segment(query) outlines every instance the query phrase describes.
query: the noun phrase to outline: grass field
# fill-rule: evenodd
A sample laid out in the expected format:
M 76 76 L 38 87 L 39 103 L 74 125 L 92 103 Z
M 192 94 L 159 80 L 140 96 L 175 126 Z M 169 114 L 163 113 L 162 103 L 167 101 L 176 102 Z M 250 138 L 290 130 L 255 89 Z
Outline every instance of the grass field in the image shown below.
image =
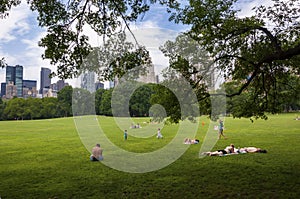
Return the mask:
M 252 123 L 247 119 L 241 119 L 225 118 L 225 135 L 229 137 L 218 141 L 213 149 L 221 149 L 233 142 L 237 146 L 254 146 L 269 150 L 267 154 L 247 154 L 218 157 L 209 157 L 199 158 L 199 152 L 201 144 L 193 145 L 176 161 L 163 169 L 146 173 L 127 173 L 112 169 L 98 162 L 89 162 L 90 153 L 84 146 L 79 137 L 74 124 L 73 118 L 67 118 L 47 120 L 25 121 L 0 121 L 0 199 L 13 198 L 162 198 L 300 198 L 300 121 L 294 120 L 295 114 L 271 115 L 267 121 L 259 120 Z M 113 125 L 112 118 L 106 117 L 98 117 L 101 126 L 113 143 L 129 151 L 138 152 L 145 152 L 158 149 L 168 143 L 172 138 L 177 125 L 165 126 L 162 131 L 164 140 L 157 140 L 154 136 L 146 139 L 140 139 L 129 136 L 128 140 L 124 143 L 122 131 Z M 208 119 L 203 117 L 199 120 L 206 122 L 204 127 L 200 126 L 197 135 L 201 142 L 207 129 Z M 104 147 L 104 159 L 108 153 Z M 147 119 L 136 119 L 141 123 Z

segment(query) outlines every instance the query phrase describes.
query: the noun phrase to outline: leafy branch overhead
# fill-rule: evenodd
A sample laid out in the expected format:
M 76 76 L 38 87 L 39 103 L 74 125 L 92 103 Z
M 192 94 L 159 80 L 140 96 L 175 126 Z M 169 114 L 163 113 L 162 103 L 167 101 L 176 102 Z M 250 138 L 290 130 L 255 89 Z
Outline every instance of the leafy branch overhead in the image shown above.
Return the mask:
M 196 1 L 190 1 L 190 4 L 180 11 L 174 18 L 176 22 L 180 22 L 191 25 L 191 29 L 188 34 L 215 57 L 215 61 L 220 69 L 226 72 L 224 77 L 229 78 L 243 80 L 250 75 L 248 80 L 240 90 L 232 95 L 240 94 L 256 77 L 264 73 L 271 75 L 285 68 L 294 72 L 299 73 L 300 38 L 300 28 L 299 15 L 300 9 L 298 0 L 294 0 L 284 1 L 274 0 L 274 5 L 269 7 L 261 6 L 254 8 L 255 15 L 250 17 L 239 17 L 239 12 L 233 8 L 237 0 L 231 0 L 224 1 L 216 0 L 198 0 Z
M 176 1 L 168 0 L 103 0 L 99 1 L 93 0 L 75 0 L 63 2 L 58 0 L 28 0 L 29 5 L 30 3 L 32 11 L 38 11 L 39 16 L 38 17 L 39 25 L 43 27 L 47 27 L 48 34 L 40 41 L 39 45 L 45 48 L 44 59 L 50 59 L 52 64 L 57 66 L 57 73 L 52 74 L 62 78 L 71 78 L 78 75 L 78 73 L 84 60 L 93 49 L 88 36 L 84 34 L 84 30 L 89 27 L 95 31 L 100 36 L 110 37 L 115 34 L 122 31 L 127 28 L 130 32 L 129 23 L 135 21 L 150 9 L 150 5 L 156 3 L 165 4 L 171 8 L 175 8 L 179 5 Z

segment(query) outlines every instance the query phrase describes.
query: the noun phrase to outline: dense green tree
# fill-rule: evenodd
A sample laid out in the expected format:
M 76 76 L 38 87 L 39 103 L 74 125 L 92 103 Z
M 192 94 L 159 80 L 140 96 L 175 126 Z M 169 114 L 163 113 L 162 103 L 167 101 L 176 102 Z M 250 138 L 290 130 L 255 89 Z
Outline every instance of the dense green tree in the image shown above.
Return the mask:
M 173 122 L 177 123 L 178 121 L 182 119 L 182 117 L 180 109 L 180 105 L 177 98 L 173 92 L 169 89 L 164 86 L 159 84 L 160 85 L 155 86 L 154 89 L 155 94 L 152 95 L 150 100 L 151 104 L 160 104 L 165 109 L 166 113 L 164 116 L 164 112 L 161 112 L 161 110 L 156 111 L 155 109 L 153 113 L 152 113 L 154 117 L 153 119 L 159 121 L 163 120 L 165 116 L 167 116 L 168 116 L 170 121 Z
M 41 114 L 41 118 L 54 118 L 58 116 L 58 99 L 53 97 L 45 97 L 47 98 L 42 98 L 42 105 Z
M 3 101 L 1 97 L 0 99 L 0 120 L 1 120 L 5 119 L 3 117 L 3 112 L 5 108 L 6 105 Z
M 29 98 L 25 100 L 25 119 L 37 119 L 41 118 L 42 102 L 42 100 L 38 98 Z
M 254 88 L 250 87 L 244 92 L 237 96 L 227 98 L 227 113 L 231 114 L 234 117 L 250 117 L 254 114 L 252 112 L 256 113 L 257 117 L 261 117 L 265 118 L 264 110 L 271 113 L 275 111 L 280 112 L 299 109 L 300 95 L 300 79 L 296 76 L 291 76 L 286 73 L 285 79 L 279 79 L 274 83 L 275 85 L 270 89 L 269 94 L 272 95 L 276 95 L 276 101 L 269 101 L 270 103 L 260 103 L 260 98 L 263 98 L 267 96 L 262 96 L 261 95 L 259 99 L 255 94 L 258 88 Z M 225 89 L 229 95 L 238 91 L 241 83 L 235 81 L 231 81 L 224 84 Z M 247 112 L 243 111 L 247 108 Z M 250 115 L 245 115 L 246 112 Z
M 209 97 L 209 91 L 214 88 L 215 83 L 212 74 L 215 74 L 215 68 L 213 64 L 212 59 L 207 51 L 202 47 L 196 41 L 186 34 L 182 33 L 176 37 L 175 41 L 167 41 L 160 49 L 169 60 L 170 64 L 168 68 L 163 71 L 163 77 L 169 81 L 177 81 L 178 77 L 177 73 L 180 73 L 190 84 L 198 98 L 200 109 L 200 114 L 211 114 L 211 105 Z M 165 108 L 169 107 L 172 108 L 172 120 L 177 122 L 180 117 L 179 113 L 180 111 L 180 106 L 166 106 Z M 168 102 L 173 100 L 164 97 L 171 96 L 173 99 L 174 95 L 162 95 L 161 98 L 157 98 L 160 102 L 164 100 Z M 175 113 L 174 108 L 179 108 Z M 158 92 L 156 95 L 160 95 Z
M 278 99 L 278 104 L 280 104 L 280 106 L 281 110 L 286 111 L 286 112 L 300 110 L 300 78 L 296 76 L 290 76 L 287 81 L 284 81 L 284 84 L 280 84 L 279 92 L 277 94 L 279 95 L 280 99 L 279 101 Z
M 154 93 L 153 86 L 147 84 L 145 85 L 140 87 L 136 89 L 130 99 L 129 104 L 129 111 L 131 116 L 139 116 L 137 117 L 149 116 L 149 110 L 151 106 L 150 99 L 151 99 L 151 95 Z
M 58 92 L 57 97 L 58 100 L 60 113 L 58 113 L 62 116 L 67 117 L 72 115 L 72 96 L 73 90 L 72 86 L 66 86 Z
M 8 101 L 3 113 L 5 115 L 6 119 L 10 120 L 17 119 L 24 119 L 25 113 L 25 99 L 21 98 L 14 98 Z
M 100 114 L 103 115 L 111 116 L 112 115 L 111 102 L 112 95 L 113 89 L 111 88 L 112 89 L 105 90 L 105 92 L 103 93 L 101 102 L 100 107 Z
M 209 54 L 204 48 L 200 46 L 198 42 L 197 42 L 186 34 L 183 33 L 178 35 L 174 41 L 167 41 L 164 45 L 159 48 L 169 60 L 170 65 L 169 67 L 177 71 L 182 74 L 191 85 L 192 86 L 199 91 L 205 87 L 205 91 L 207 86 L 212 87 L 213 83 L 211 79 L 211 75 L 215 69 L 212 64 L 212 59 Z M 164 74 L 166 78 L 171 79 L 173 74 L 169 75 L 165 72 Z
M 98 115 L 102 114 L 100 112 L 100 107 L 102 99 L 102 97 L 105 91 L 106 90 L 101 88 L 97 90 L 96 89 L 95 96 L 95 106 L 96 114 Z

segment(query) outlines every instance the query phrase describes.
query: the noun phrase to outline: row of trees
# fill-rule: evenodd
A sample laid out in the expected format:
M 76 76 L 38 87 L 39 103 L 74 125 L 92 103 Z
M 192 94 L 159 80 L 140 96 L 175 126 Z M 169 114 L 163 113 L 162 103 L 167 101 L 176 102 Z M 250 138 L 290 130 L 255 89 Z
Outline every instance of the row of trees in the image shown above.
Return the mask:
M 91 93 L 83 89 L 77 88 L 73 88 L 70 86 L 65 86 L 62 90 L 58 92 L 57 98 L 50 97 L 46 98 L 30 98 L 26 99 L 22 98 L 14 98 L 7 101 L 3 101 L 0 97 L 0 120 L 15 120 L 19 119 L 23 120 L 38 119 L 42 119 L 73 116 L 73 111 L 78 111 L 78 107 L 86 109 L 88 102 L 94 102 L 93 105 L 92 110 L 88 110 L 88 113 L 92 113 L 94 112 L 98 115 L 105 115 L 110 116 L 112 115 L 111 104 L 111 100 L 113 89 L 98 89 L 95 93 Z M 135 91 L 130 101 L 129 111 L 131 116 L 148 116 L 148 111 L 151 107 L 150 100 L 151 94 L 153 94 L 153 85 L 145 85 Z M 76 102 L 73 97 L 78 93 L 80 93 L 80 97 L 83 101 Z M 79 103 L 81 106 L 72 107 L 72 103 Z M 79 110 L 80 113 L 85 111 Z
M 61 93 L 59 93 L 57 98 L 50 97 L 44 98 L 30 98 L 26 99 L 22 98 L 14 98 L 10 100 L 4 101 L 0 98 L 0 120 L 17 120 L 22 119 L 20 120 L 27 119 L 42 119 L 72 116 L 71 106 L 70 108 L 71 104 L 72 96 L 69 94 L 72 94 L 72 88 L 68 86 L 68 87 L 64 88 Z
M 13 120 L 20 119 L 24 120 L 37 119 L 45 119 L 49 118 L 66 117 L 78 114 L 80 115 L 94 113 L 98 115 L 102 115 L 113 116 L 111 101 L 112 101 L 113 89 L 98 89 L 95 93 L 91 93 L 86 90 L 78 88 L 74 88 L 67 86 L 60 91 L 57 98 L 30 98 L 26 99 L 20 98 L 14 98 L 4 102 L 0 97 L 0 120 Z M 117 90 L 116 92 L 118 105 L 115 111 L 114 116 L 127 116 L 121 113 L 127 113 L 131 116 L 141 117 L 146 116 L 153 116 L 157 113 L 151 108 L 155 104 L 159 104 L 164 107 L 166 114 L 170 117 L 173 122 L 180 120 L 177 116 L 182 116 L 180 112 L 180 105 L 174 93 L 165 87 L 159 84 L 144 84 L 136 89 L 130 97 L 128 107 L 124 106 L 125 97 L 121 92 L 119 96 Z M 290 79 L 293 85 L 298 85 L 297 90 L 291 90 L 288 86 L 280 88 L 281 92 L 277 93 L 278 99 L 276 106 L 278 112 L 287 112 L 293 110 L 300 110 L 300 87 L 299 78 L 294 77 Z M 236 117 L 245 117 L 243 110 L 248 109 L 252 110 L 256 107 L 262 106 L 254 105 L 255 101 L 253 93 L 247 92 L 234 98 L 228 98 L 226 104 L 226 112 Z M 210 99 L 203 101 L 199 101 L 200 112 L 203 116 L 210 114 Z M 229 94 L 235 92 L 238 88 L 234 81 L 223 84 Z M 266 106 L 275 106 L 273 104 L 265 105 Z M 249 113 L 249 117 L 253 116 Z

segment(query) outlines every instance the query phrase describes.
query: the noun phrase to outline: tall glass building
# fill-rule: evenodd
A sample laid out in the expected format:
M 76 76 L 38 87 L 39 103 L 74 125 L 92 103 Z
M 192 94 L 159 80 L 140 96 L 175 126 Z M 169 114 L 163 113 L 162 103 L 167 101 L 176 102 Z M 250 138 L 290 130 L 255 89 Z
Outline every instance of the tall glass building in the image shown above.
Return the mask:
M 0 97 L 2 97 L 6 95 L 6 83 L 1 83 L 1 96 Z
M 40 77 L 40 92 L 38 93 L 43 94 L 45 93 L 43 91 L 45 90 L 46 91 L 50 88 L 51 82 L 51 80 L 49 76 L 51 74 L 51 70 L 48 68 L 41 67 L 43 68 L 41 68 Z
M 23 66 L 17 65 L 15 66 L 7 66 L 6 69 L 6 84 L 10 83 L 8 82 L 14 82 L 12 83 L 16 86 L 17 92 L 17 97 L 23 97 Z
M 23 66 L 16 65 L 18 66 L 14 67 L 16 68 L 16 75 L 15 84 L 17 88 L 17 96 L 19 97 L 23 97 Z

